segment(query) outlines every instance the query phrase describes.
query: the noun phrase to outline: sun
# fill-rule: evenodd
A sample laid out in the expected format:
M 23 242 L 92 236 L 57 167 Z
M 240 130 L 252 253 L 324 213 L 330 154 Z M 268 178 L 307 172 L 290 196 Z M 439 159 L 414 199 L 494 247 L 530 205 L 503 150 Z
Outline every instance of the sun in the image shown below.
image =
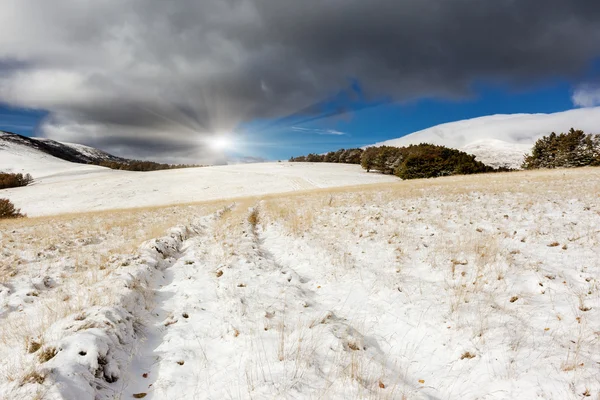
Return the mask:
M 224 135 L 220 135 L 210 138 L 208 142 L 210 147 L 214 150 L 220 151 L 229 149 L 232 147 L 233 143 L 231 139 L 228 136 Z

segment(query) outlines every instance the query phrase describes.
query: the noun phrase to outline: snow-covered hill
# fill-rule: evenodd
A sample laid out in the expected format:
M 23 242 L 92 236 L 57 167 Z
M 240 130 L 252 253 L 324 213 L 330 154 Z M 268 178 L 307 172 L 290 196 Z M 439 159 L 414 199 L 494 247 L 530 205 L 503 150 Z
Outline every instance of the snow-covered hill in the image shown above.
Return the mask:
M 494 115 L 453 122 L 439 125 L 410 134 L 403 137 L 378 143 L 373 145 L 405 146 L 410 144 L 429 143 L 460 149 L 468 153 L 476 155 L 478 160 L 492 166 L 507 166 L 518 169 L 523 159 L 523 155 L 529 151 L 537 139 L 552 132 L 565 132 L 572 127 L 592 133 L 600 133 L 600 107 L 577 109 L 550 114 L 526 114 Z
M 21 173 L 30 173 L 35 179 L 39 178 L 53 176 L 59 174 L 76 174 L 102 171 L 106 171 L 106 168 L 67 161 L 50 154 L 45 146 L 36 146 L 37 142 L 32 139 L 0 131 L 0 171 L 4 172 Z
M 341 164 L 283 163 L 264 163 L 179 169 L 147 172 L 120 171 L 59 161 L 66 164 L 49 163 L 46 159 L 34 158 L 27 165 L 36 179 L 32 186 L 2 190 L 2 197 L 8 198 L 30 216 L 120 208 L 130 208 L 269 194 L 312 189 L 398 181 L 394 176 L 367 173 L 357 165 Z M 45 168 L 51 168 L 55 174 L 44 176 L 38 174 Z
M 0 131 L 0 171 L 29 173 L 35 178 L 57 174 L 87 171 L 104 171 L 104 168 L 84 164 L 92 164 L 104 161 L 126 162 L 127 160 L 94 148 L 77 144 L 59 142 L 44 138 L 31 138 L 12 133 Z
M 58 142 L 50 139 L 34 137 L 34 140 L 43 142 L 45 144 L 53 148 L 61 150 L 68 149 L 77 153 L 77 157 L 81 160 L 72 160 L 70 161 L 87 163 L 88 162 L 109 161 L 122 162 L 127 161 L 127 159 L 121 158 L 95 148 L 88 146 L 74 143 L 62 142 Z
M 311 189 L 396 181 L 395 177 L 367 173 L 356 165 L 269 163 L 246 164 L 145 172 L 119 171 L 97 166 L 66 161 L 48 153 L 56 152 L 60 154 L 75 155 L 80 159 L 111 160 L 115 157 L 96 149 L 82 145 L 55 142 L 45 139 L 35 139 L 9 133 L 0 132 L 0 171 L 31 174 L 36 181 L 31 186 L 2 190 L 2 197 L 9 199 L 30 216 L 120 208 L 129 208 L 160 205 L 253 195 L 261 195 Z

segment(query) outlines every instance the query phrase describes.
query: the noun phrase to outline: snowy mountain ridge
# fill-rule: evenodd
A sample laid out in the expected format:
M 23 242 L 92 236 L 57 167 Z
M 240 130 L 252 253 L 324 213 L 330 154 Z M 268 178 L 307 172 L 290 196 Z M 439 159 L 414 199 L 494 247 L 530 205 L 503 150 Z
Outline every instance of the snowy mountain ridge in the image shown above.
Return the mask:
M 101 150 L 79 144 L 65 143 L 43 138 L 32 138 L 8 132 L 0 131 L 0 171 L 15 173 L 29 173 L 35 178 L 39 178 L 59 174 L 74 174 L 102 171 L 106 168 L 95 165 L 103 161 L 118 162 L 127 162 L 131 160 L 112 155 Z
M 33 137 L 32 139 L 42 142 L 50 146 L 60 148 L 67 147 L 79 153 L 80 157 L 83 159 L 89 159 L 94 162 L 101 161 L 115 161 L 120 162 L 127 161 L 126 159 L 121 157 L 115 156 L 104 151 L 88 146 L 80 144 L 74 143 L 64 142 L 60 142 L 45 138 Z
M 35 179 L 60 174 L 76 174 L 107 170 L 106 168 L 87 164 L 85 161 L 73 162 L 70 160 L 82 160 L 76 156 L 79 154 L 72 149 L 67 149 L 69 152 L 60 151 L 60 148 L 54 147 L 43 142 L 10 133 L 0 132 L 0 171 L 11 173 L 30 173 Z
M 28 137 L 13 133 L 0 131 L 0 149 L 7 149 L 11 143 L 14 149 L 14 145 L 19 146 L 24 146 L 32 149 L 66 161 L 85 164 L 96 163 L 100 161 L 107 161 L 124 162 L 129 160 L 120 157 L 114 156 L 101 150 L 78 144 L 66 143 L 60 142 L 45 138 Z

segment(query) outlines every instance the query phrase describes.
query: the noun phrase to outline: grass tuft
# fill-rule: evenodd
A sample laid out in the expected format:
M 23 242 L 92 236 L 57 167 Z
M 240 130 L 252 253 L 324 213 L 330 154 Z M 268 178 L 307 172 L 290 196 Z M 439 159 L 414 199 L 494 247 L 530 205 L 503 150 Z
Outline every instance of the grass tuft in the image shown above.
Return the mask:
M 55 357 L 58 352 L 55 347 L 48 347 L 46 348 L 45 348 L 39 353 L 38 358 L 40 362 L 40 363 L 44 363 L 50 360 Z

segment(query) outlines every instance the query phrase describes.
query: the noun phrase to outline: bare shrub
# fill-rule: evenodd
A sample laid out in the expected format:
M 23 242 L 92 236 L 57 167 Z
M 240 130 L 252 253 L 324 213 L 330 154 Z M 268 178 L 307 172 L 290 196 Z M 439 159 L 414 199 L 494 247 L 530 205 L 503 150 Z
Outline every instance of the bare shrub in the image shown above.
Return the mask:
M 0 173 L 0 189 L 4 189 L 9 188 L 26 186 L 33 182 L 33 178 L 30 174 L 14 173 Z
M 1 198 L 0 201 L 0 219 L 18 218 L 25 217 L 25 214 L 21 214 L 20 209 L 16 208 L 11 201 L 7 199 Z

